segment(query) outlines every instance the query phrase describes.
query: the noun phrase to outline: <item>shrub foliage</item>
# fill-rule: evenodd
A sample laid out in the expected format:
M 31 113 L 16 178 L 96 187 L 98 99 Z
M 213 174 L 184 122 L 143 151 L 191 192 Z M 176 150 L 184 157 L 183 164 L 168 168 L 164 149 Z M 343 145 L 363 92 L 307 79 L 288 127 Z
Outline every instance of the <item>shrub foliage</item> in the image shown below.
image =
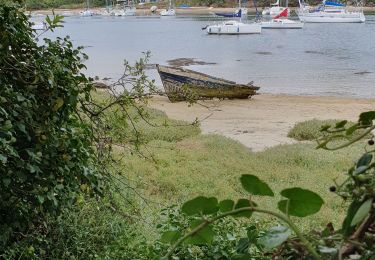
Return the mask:
M 85 193 L 96 193 L 102 190 L 102 176 L 96 165 L 96 152 L 93 145 L 94 137 L 89 123 L 82 120 L 78 112 L 80 100 L 90 100 L 91 81 L 79 72 L 85 66 L 81 63 L 85 57 L 79 48 L 75 50 L 68 38 L 53 41 L 45 39 L 43 44 L 38 44 L 26 16 L 16 8 L 0 4 L 0 159 L 0 243 L 0 250 L 9 243 L 27 235 L 30 227 L 38 228 L 42 224 L 45 216 L 59 214 L 62 208 L 73 205 Z M 54 22 L 58 22 L 60 18 L 56 18 Z

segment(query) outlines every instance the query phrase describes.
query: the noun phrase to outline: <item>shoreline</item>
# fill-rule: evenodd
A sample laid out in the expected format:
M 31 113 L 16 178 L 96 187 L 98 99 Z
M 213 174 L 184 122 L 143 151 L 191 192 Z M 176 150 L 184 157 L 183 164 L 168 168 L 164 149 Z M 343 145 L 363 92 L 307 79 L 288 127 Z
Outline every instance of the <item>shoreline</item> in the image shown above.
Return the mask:
M 189 108 L 187 102 L 172 103 L 165 97 L 155 96 L 150 101 L 150 107 L 164 111 L 169 118 L 191 122 L 198 118 L 200 125 L 203 134 L 220 134 L 235 140 L 239 142 L 253 151 L 258 152 L 277 145 L 299 143 L 298 141 L 287 137 L 288 131 L 293 127 L 295 123 L 311 119 L 344 119 L 357 121 L 359 114 L 364 111 L 375 110 L 375 99 L 317 96 L 297 96 L 282 94 L 261 94 L 247 100 L 212 100 L 200 101 Z
M 234 12 L 237 8 L 230 8 L 208 7 L 200 7 L 180 8 L 176 7 L 176 14 L 197 15 L 209 15 L 215 12 L 224 12 L 222 13 L 229 12 L 227 13 Z M 71 15 L 79 15 L 79 11 L 80 12 L 86 9 L 83 8 L 58 8 L 53 10 L 55 14 L 63 15 L 68 13 Z M 136 11 L 136 16 L 148 15 L 152 14 L 149 6 L 145 7 L 146 6 L 136 6 L 137 10 Z M 26 13 L 36 14 L 43 15 L 52 15 L 52 9 L 42 9 L 40 10 L 27 10 Z M 364 12 L 375 12 L 375 5 L 370 7 L 363 7 Z M 90 8 L 94 12 L 101 12 L 106 10 L 105 7 L 99 8 L 101 7 Z M 255 7 L 246 7 L 250 13 L 255 13 Z M 156 15 L 165 7 L 160 6 L 154 15 Z M 298 9 L 298 7 L 289 7 L 292 12 Z M 258 10 L 261 11 L 266 7 L 259 7 Z

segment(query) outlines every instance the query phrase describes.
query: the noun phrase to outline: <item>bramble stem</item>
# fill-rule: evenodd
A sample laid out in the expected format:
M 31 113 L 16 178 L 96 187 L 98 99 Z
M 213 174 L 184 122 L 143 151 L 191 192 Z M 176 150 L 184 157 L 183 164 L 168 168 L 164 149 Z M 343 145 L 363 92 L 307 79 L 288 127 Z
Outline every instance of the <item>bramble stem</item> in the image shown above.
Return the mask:
M 364 133 L 353 139 L 346 143 L 339 146 L 330 148 L 328 147 L 327 147 L 322 148 L 331 151 L 338 150 L 346 147 L 360 140 L 370 133 L 375 129 L 375 126 L 371 126 L 373 127 L 368 128 Z
M 316 259 L 320 259 L 319 255 L 316 251 L 313 246 L 302 234 L 302 233 L 295 224 L 291 222 L 291 221 L 286 215 L 271 211 L 254 207 L 246 207 L 242 208 L 223 213 L 211 219 L 206 219 L 199 225 L 179 239 L 175 242 L 169 250 L 167 254 L 161 259 L 168 260 L 178 246 L 184 242 L 187 238 L 193 235 L 198 232 L 206 226 L 214 222 L 219 219 L 239 213 L 247 211 L 251 211 L 261 213 L 267 214 L 276 217 L 284 222 L 290 227 L 312 255 Z

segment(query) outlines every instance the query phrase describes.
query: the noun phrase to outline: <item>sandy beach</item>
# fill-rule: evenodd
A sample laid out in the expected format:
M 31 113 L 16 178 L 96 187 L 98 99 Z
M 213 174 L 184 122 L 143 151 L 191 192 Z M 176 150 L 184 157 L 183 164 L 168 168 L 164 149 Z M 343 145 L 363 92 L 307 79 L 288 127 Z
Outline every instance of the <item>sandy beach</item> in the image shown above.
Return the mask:
M 361 112 L 375 109 L 375 99 L 363 99 L 328 97 L 297 96 L 281 95 L 261 94 L 247 100 L 218 100 L 200 101 L 189 108 L 186 102 L 172 103 L 165 97 L 155 96 L 150 103 L 152 107 L 165 111 L 168 116 L 174 119 L 192 121 L 196 119 L 200 120 L 201 128 L 203 133 L 211 133 L 220 134 L 238 141 L 249 148 L 254 151 L 260 151 L 273 146 L 281 144 L 288 144 L 296 142 L 296 141 L 287 137 L 288 131 L 295 123 L 310 119 L 345 119 L 356 121 Z

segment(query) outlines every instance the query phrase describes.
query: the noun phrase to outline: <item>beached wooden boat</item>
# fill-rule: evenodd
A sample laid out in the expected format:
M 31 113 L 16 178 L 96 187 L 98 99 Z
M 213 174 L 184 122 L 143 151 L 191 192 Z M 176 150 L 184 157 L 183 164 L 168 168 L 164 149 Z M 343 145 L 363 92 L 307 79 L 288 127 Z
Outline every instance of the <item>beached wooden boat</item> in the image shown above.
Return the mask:
M 157 65 L 157 69 L 161 78 L 166 94 L 171 102 L 199 99 L 225 98 L 232 99 L 236 98 L 241 99 L 246 99 L 255 94 L 259 87 L 254 86 L 250 83 L 246 85 L 238 84 L 235 82 L 211 76 L 194 71 L 180 68 Z

